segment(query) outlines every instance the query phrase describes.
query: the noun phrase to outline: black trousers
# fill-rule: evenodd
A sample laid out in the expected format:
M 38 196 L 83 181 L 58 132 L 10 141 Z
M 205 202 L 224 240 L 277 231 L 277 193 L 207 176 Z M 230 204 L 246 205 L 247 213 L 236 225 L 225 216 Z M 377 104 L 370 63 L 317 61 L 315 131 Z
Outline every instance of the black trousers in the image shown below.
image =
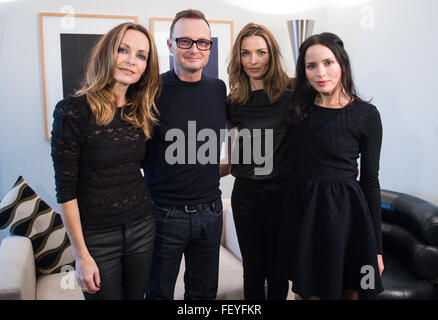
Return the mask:
M 210 300 L 216 298 L 218 286 L 219 260 L 219 252 L 223 221 L 222 212 L 222 202 L 219 197 L 215 202 L 215 208 L 208 207 L 189 214 L 185 210 L 166 208 L 154 204 L 157 230 L 152 264 L 151 277 L 147 293 L 147 300 L 173 300 L 175 286 L 183 254 L 185 261 L 184 286 L 184 300 Z
M 84 236 L 87 247 L 92 257 L 95 261 L 98 267 L 101 281 L 101 287 L 99 291 L 93 294 L 84 292 L 84 296 L 86 300 L 119 300 L 123 299 L 132 300 L 139 300 L 144 299 L 149 279 L 155 235 L 155 220 L 154 215 L 149 215 L 119 226 L 95 230 L 88 230 L 84 231 Z
M 275 269 L 278 236 L 280 228 L 279 225 L 284 191 L 283 184 L 278 184 L 268 183 L 261 181 L 253 181 L 240 178 L 236 178 L 231 199 L 234 220 L 239 244 L 242 255 L 243 268 L 244 274 L 244 296 L 246 300 L 286 300 L 288 292 L 288 280 L 279 276 L 275 271 Z M 265 282 L 267 282 L 267 298 L 265 295 Z

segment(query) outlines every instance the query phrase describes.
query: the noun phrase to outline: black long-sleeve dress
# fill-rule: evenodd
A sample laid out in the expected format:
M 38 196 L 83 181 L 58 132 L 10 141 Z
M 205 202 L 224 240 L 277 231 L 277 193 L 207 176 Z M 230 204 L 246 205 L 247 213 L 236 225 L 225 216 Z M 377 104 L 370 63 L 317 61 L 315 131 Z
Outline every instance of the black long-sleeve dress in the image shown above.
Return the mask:
M 372 296 L 383 290 L 378 267 L 377 254 L 381 253 L 380 212 L 380 189 L 378 179 L 378 169 L 382 132 L 380 117 L 376 108 L 370 104 L 354 101 L 341 109 L 332 109 L 315 106 L 309 116 L 293 130 L 294 168 L 286 190 L 286 200 L 281 223 L 279 265 L 280 272 L 293 281 L 293 291 L 304 296 L 317 296 L 323 299 L 340 299 L 346 289 L 358 291 L 361 297 Z M 356 181 L 357 171 L 357 158 L 361 157 L 360 181 Z

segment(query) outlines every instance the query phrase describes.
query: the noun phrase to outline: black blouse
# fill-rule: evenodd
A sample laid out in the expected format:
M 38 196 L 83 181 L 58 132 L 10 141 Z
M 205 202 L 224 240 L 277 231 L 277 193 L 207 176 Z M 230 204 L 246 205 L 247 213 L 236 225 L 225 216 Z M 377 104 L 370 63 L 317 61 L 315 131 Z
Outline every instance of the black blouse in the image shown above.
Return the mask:
M 117 108 L 113 121 L 105 126 L 98 126 L 85 96 L 67 98 L 59 102 L 55 109 L 51 143 L 52 149 L 51 153 L 54 165 L 57 199 L 60 204 L 74 199 L 78 200 L 81 222 L 84 229 L 89 229 L 119 225 L 134 219 L 151 214 L 153 210 L 146 182 L 141 175 L 140 166 L 145 154 L 145 137 L 143 131 L 122 119 L 122 112 L 129 107 Z
M 292 97 L 292 93 L 288 91 L 279 99 L 273 103 L 269 101 L 268 97 L 263 89 L 251 92 L 248 102 L 243 105 L 232 103 L 227 106 L 227 117 L 233 125 L 238 128 L 240 138 L 238 147 L 234 151 L 239 163 L 232 163 L 231 170 L 231 174 L 237 178 L 244 178 L 253 180 L 275 182 L 284 182 L 289 175 L 292 165 L 292 153 L 290 139 L 290 127 L 287 122 L 289 109 Z M 272 147 L 272 152 L 265 148 L 266 143 L 271 143 Z M 250 155 L 250 161 L 244 161 L 249 149 Z M 261 150 L 260 154 L 255 147 L 256 143 L 261 146 Z M 253 157 L 255 153 L 261 155 L 258 160 Z M 245 138 L 244 132 L 248 133 L 247 138 Z M 260 161 L 264 158 L 264 162 Z

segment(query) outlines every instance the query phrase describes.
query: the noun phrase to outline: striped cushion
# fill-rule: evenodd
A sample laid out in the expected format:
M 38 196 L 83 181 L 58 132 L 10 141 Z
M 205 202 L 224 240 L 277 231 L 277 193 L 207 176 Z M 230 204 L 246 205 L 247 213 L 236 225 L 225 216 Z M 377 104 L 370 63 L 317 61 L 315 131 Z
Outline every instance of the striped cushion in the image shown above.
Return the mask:
M 74 260 L 70 242 L 60 216 L 42 200 L 24 180 L 20 175 L 14 186 L 6 195 L 0 203 L 0 229 L 4 229 L 8 228 L 10 234 L 29 237 L 32 242 L 35 258 L 36 270 L 41 274 L 49 274 L 59 272 L 62 266 L 67 265 L 74 265 Z

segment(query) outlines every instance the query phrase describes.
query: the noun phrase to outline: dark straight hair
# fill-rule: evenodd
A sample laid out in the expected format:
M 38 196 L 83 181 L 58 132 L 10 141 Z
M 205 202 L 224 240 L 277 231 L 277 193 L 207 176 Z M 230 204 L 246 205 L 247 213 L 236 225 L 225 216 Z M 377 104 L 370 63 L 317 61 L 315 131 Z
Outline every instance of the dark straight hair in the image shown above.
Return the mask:
M 358 97 L 353 80 L 349 57 L 344 47 L 343 41 L 335 34 L 327 32 L 324 33 L 317 34 L 310 37 L 303 42 L 299 49 L 299 55 L 296 66 L 296 73 L 294 97 L 291 109 L 291 119 L 294 124 L 301 122 L 312 110 L 314 101 L 318 93 L 311 85 L 308 80 L 306 74 L 305 56 L 309 47 L 319 44 L 323 45 L 330 49 L 333 53 L 342 70 L 341 79 L 341 84 L 342 88 L 349 98 L 362 102 L 366 102 Z

